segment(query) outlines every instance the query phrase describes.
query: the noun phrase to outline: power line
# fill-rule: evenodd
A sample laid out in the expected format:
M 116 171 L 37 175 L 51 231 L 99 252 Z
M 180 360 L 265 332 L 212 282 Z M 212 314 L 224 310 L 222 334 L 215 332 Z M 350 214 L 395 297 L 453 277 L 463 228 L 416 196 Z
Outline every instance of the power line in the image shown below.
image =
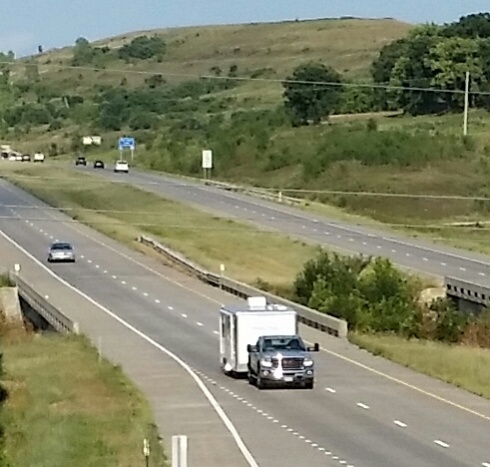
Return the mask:
M 283 79 L 242 77 L 236 77 L 179 73 L 170 73 L 162 71 L 154 71 L 132 70 L 113 68 L 103 68 L 80 66 L 53 64 L 42 64 L 43 67 L 84 71 L 125 74 L 144 75 L 158 75 L 172 77 L 217 80 L 223 80 L 243 82 L 256 82 L 282 84 L 296 84 L 313 85 L 321 87 L 348 87 L 361 88 L 380 89 L 397 91 L 412 91 L 457 94 L 465 95 L 465 90 L 457 90 L 441 89 L 430 87 L 421 87 L 399 86 L 391 85 L 387 84 L 334 82 L 314 81 L 293 80 L 287 78 Z M 38 63 L 25 63 L 4 61 L 0 61 L 0 65 L 40 67 Z M 469 91 L 470 95 L 490 95 L 490 91 Z

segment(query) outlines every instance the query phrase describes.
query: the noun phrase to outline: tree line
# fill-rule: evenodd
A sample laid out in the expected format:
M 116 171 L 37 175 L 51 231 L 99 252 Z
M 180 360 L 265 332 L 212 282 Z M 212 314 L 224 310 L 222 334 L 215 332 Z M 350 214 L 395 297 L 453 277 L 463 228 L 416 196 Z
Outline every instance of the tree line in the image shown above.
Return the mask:
M 388 110 L 402 110 L 412 115 L 417 115 L 459 111 L 463 109 L 466 72 L 471 74 L 471 106 L 490 109 L 490 96 L 478 93 L 490 92 L 490 13 L 481 13 L 462 17 L 458 22 L 442 25 L 429 24 L 414 28 L 408 36 L 385 45 L 371 65 L 372 86 L 349 82 L 330 66 L 319 63 L 308 63 L 300 66 L 283 82 L 285 104 L 290 114 L 293 124 L 301 125 L 318 123 L 329 115 L 340 110 L 349 113 Z

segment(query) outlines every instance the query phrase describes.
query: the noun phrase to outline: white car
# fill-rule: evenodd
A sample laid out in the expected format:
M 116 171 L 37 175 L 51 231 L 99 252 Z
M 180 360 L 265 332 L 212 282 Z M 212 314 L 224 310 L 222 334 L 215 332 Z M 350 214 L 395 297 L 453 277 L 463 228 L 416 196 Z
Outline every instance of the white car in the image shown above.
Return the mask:
M 34 159 L 33 157 L 34 162 L 44 162 L 45 158 L 44 154 L 38 152 L 34 154 Z
M 122 160 L 118 160 L 120 161 L 117 161 L 114 168 L 114 172 L 118 173 L 121 172 L 128 173 L 129 171 L 129 166 L 128 162 Z

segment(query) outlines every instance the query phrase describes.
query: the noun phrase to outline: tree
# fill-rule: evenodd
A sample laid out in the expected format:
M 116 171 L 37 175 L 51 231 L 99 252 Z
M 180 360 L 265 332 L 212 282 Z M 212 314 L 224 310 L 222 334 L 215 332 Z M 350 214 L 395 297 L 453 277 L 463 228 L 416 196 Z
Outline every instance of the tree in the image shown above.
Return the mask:
M 128 61 L 132 58 L 144 60 L 159 56 L 163 56 L 166 50 L 166 46 L 165 42 L 162 38 L 155 36 L 150 38 L 146 36 L 139 36 L 134 39 L 128 44 L 123 45 L 119 50 L 118 53 L 119 58 Z
M 481 51 L 479 41 L 473 39 L 458 37 L 440 39 L 430 50 L 427 59 L 428 64 L 433 73 L 433 77 L 431 80 L 431 86 L 446 90 L 458 90 L 460 91 L 464 89 L 466 72 L 470 72 L 473 83 L 480 85 L 487 82 L 486 78 L 484 75 L 481 56 Z M 461 94 L 453 94 L 447 93 L 440 97 L 447 107 L 447 110 L 462 110 L 464 103 L 464 96 Z
M 291 76 L 283 83 L 284 89 L 284 93 L 285 105 L 290 113 L 292 123 L 295 125 L 308 125 L 310 121 L 315 124 L 319 124 L 323 118 L 329 116 L 335 108 L 342 91 L 340 84 L 341 82 L 341 76 L 332 68 L 319 63 L 307 63 L 296 68 Z

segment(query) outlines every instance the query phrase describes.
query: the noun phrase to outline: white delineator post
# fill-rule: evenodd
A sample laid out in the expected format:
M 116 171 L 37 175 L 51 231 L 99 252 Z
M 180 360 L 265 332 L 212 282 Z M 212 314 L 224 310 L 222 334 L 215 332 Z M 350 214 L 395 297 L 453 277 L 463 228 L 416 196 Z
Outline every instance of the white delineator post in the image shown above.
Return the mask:
M 188 447 L 187 436 L 181 435 L 177 435 L 172 437 L 172 462 L 171 467 L 187 467 L 187 453 Z

